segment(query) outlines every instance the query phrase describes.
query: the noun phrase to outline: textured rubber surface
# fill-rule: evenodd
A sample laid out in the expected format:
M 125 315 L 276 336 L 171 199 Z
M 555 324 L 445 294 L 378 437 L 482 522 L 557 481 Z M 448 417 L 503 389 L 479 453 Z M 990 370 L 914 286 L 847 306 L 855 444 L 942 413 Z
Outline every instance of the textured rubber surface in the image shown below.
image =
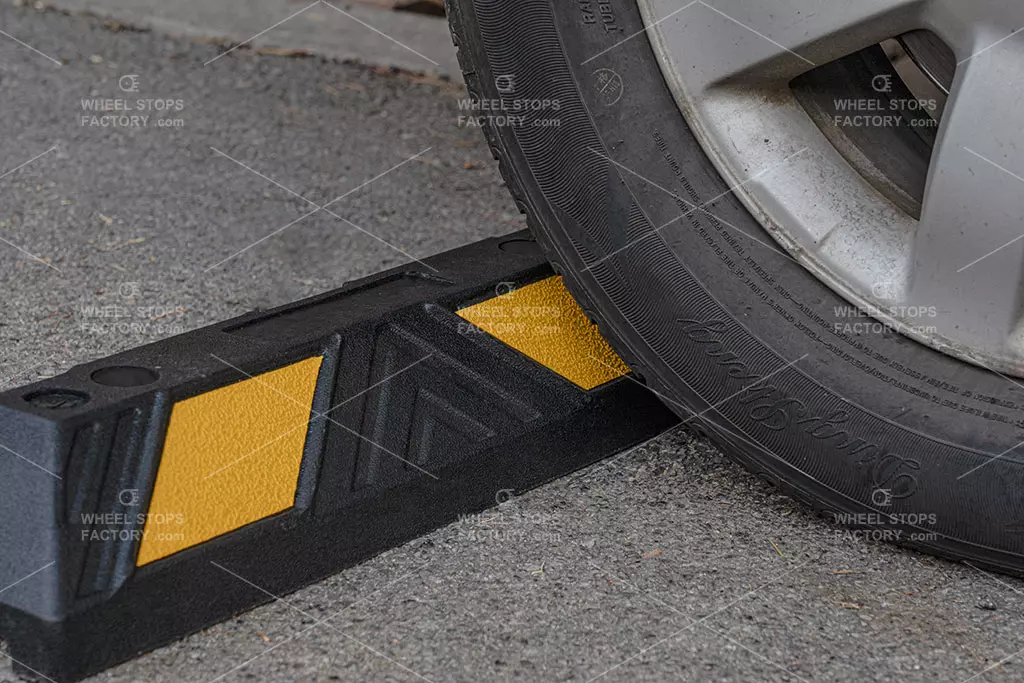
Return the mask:
M 0 393 L 0 442 L 9 455 L 0 459 L 0 634 L 18 671 L 58 683 L 76 680 L 308 585 L 392 547 L 653 438 L 679 422 L 677 417 L 629 377 L 619 377 L 586 391 L 457 316 L 454 311 L 554 276 L 537 245 L 525 231 L 432 256 L 277 309 L 260 311 L 82 365 L 56 377 Z M 274 448 L 297 432 L 298 450 Z
M 778 249 L 713 168 L 687 127 L 663 81 L 635 4 L 533 0 L 449 0 L 449 16 L 471 98 L 489 103 L 486 109 L 521 112 L 522 120 L 492 119 L 484 131 L 512 192 L 558 272 L 622 357 L 683 415 L 700 414 L 689 423 L 710 436 L 733 457 L 802 500 L 830 512 L 836 521 L 870 529 L 875 536 L 1015 574 L 1024 571 L 1024 511 L 1019 446 L 1024 439 L 1024 385 L 927 349 L 862 317 Z M 557 109 L 532 106 L 557 101 Z

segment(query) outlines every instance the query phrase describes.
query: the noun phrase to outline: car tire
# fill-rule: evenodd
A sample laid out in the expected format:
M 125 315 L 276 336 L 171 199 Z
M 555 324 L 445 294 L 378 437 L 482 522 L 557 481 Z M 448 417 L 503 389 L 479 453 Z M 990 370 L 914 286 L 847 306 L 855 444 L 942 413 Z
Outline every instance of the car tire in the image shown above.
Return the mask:
M 1024 383 L 927 348 L 860 314 L 783 251 L 730 189 L 695 139 L 661 74 L 636 4 L 537 0 L 448 0 L 447 9 L 474 115 L 463 124 L 481 124 L 508 186 L 543 248 L 572 293 L 641 380 L 666 400 L 693 429 L 705 434 L 735 460 L 838 522 L 833 531 L 851 538 L 889 540 L 1005 573 L 1024 574 L 1024 500 L 1020 454 L 1024 440 Z M 692 210 L 710 200 L 707 211 Z

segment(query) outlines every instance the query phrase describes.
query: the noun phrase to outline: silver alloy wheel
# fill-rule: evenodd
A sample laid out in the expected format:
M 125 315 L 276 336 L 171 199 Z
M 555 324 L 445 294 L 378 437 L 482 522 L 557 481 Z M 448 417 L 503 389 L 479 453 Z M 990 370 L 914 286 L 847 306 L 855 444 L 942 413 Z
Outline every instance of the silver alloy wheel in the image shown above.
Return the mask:
M 1018 0 L 761 0 L 638 0 L 661 68 L 677 102 L 708 155 L 736 193 L 786 252 L 838 293 L 898 331 L 949 354 L 1001 372 L 1024 376 L 1024 121 L 1024 34 L 1024 4 Z M 931 30 L 953 50 L 958 65 L 931 160 L 920 221 L 890 201 L 835 147 L 792 94 L 790 81 L 810 70 L 883 41 L 916 30 Z M 918 126 L 931 125 L 927 104 L 911 99 L 887 111 L 863 111 L 858 100 L 841 104 L 849 115 L 835 125 L 888 126 L 903 108 L 921 112 Z M 714 202 L 699 209 L 715 214 Z

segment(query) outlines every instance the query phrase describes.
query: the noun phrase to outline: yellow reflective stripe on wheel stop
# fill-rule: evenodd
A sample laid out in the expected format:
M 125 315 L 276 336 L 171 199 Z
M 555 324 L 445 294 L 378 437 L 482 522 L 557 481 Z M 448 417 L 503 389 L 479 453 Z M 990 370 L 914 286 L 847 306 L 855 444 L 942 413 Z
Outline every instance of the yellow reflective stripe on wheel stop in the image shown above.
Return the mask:
M 458 311 L 458 315 L 478 329 L 489 334 L 585 390 L 590 390 L 631 372 L 590 321 L 565 287 L 560 276 L 553 277 L 516 289 Z
M 293 507 L 316 384 L 323 357 L 314 357 L 178 402 L 173 406 L 136 565 L 148 564 Z

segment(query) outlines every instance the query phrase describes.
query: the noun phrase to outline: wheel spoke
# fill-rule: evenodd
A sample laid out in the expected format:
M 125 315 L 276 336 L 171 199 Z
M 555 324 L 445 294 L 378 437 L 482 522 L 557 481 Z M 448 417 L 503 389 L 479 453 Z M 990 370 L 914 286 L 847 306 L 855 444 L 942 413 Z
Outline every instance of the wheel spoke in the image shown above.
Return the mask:
M 961 344 L 976 344 L 990 348 L 1003 348 L 1019 321 L 1024 247 L 1024 129 L 1018 113 L 1024 101 L 1024 76 L 1019 67 L 1024 57 L 1024 44 L 1009 41 L 960 65 L 933 156 L 921 223 L 915 238 L 910 299 L 915 305 L 938 307 L 938 329 Z
M 814 67 L 915 28 L 919 21 L 920 0 L 858 0 L 824 3 L 819 0 L 700 0 L 683 10 L 687 0 L 647 0 L 641 3 L 645 8 L 653 39 L 659 48 L 670 52 L 695 93 L 709 86 L 726 82 L 788 81 Z
M 1001 45 L 1019 34 L 1024 24 L 1024 4 L 1013 0 L 933 0 L 927 11 L 927 24 L 944 39 L 956 54 L 958 65 L 962 65 L 967 61 Z

